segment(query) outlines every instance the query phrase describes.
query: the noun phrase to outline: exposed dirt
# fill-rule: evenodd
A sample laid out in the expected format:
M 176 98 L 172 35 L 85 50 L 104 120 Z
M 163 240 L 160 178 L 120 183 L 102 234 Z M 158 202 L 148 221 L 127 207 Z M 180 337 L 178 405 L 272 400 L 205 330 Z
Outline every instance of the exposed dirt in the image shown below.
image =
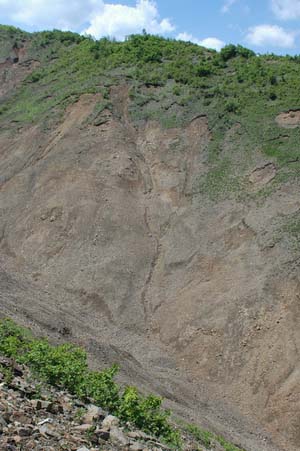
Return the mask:
M 278 125 L 284 128 L 295 128 L 300 126 L 300 110 L 289 110 L 291 111 L 281 113 L 276 117 L 276 121 Z
M 277 172 L 276 168 L 274 164 L 269 162 L 262 166 L 257 168 L 250 174 L 249 179 L 253 189 L 256 190 L 261 188 L 275 178 Z
M 123 380 L 133 380 L 144 389 L 156 390 L 166 397 L 170 406 L 186 417 L 224 434 L 250 451 L 295 451 L 299 449 L 299 419 L 300 405 L 298 349 L 300 345 L 299 322 L 299 262 L 279 243 L 268 247 L 267 242 L 276 218 L 300 211 L 300 187 L 290 184 L 272 194 L 261 204 L 229 200 L 213 203 L 193 193 L 200 173 L 206 172 L 206 155 L 210 134 L 206 117 L 195 118 L 186 128 L 164 130 L 157 122 L 148 122 L 138 128 L 131 124 L 128 113 L 128 87 L 122 86 L 111 90 L 112 113 L 104 110 L 105 122 L 97 126 L 88 123 L 88 118 L 99 100 L 98 96 L 86 95 L 66 111 L 64 121 L 55 129 L 46 132 L 39 125 L 20 130 L 18 135 L 2 131 L 0 135 L 0 295 L 2 312 L 55 338 L 73 340 L 88 347 L 94 366 L 119 362 L 123 369 Z M 277 171 L 272 164 L 254 169 L 250 177 L 250 183 L 262 185 L 269 182 Z
M 9 92 L 13 91 L 25 77 L 31 73 L 33 69 L 39 66 L 39 62 L 27 57 L 27 45 L 25 42 L 22 47 L 18 48 L 12 48 L 11 55 L 4 59 L 0 60 L 0 100 Z

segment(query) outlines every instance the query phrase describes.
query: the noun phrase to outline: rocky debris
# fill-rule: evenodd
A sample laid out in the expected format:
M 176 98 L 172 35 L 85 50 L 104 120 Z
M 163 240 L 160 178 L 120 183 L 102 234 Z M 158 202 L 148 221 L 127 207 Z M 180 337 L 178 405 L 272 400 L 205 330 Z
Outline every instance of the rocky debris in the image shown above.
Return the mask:
M 119 419 L 112 415 L 109 415 L 103 420 L 102 425 L 103 429 L 109 430 L 113 428 L 114 427 L 118 427 L 119 425 Z
M 83 418 L 83 422 L 89 424 L 93 423 L 93 421 L 98 421 L 103 420 L 106 418 L 106 414 L 100 407 L 93 405 L 89 405 L 87 409 L 87 411 Z
M 131 430 L 128 424 L 125 430 L 118 418 L 109 414 L 99 407 L 92 404 L 85 404 L 68 393 L 40 383 L 34 380 L 28 368 L 15 364 L 13 360 L 0 358 L 0 365 L 11 372 L 12 377 L 6 381 L 2 380 L 0 387 L 0 449 L 10 451 L 24 450 L 43 451 L 58 451 L 62 450 L 75 451 L 165 451 L 170 449 L 156 439 L 139 430 Z M 184 450 L 198 449 L 191 440 L 187 440 Z

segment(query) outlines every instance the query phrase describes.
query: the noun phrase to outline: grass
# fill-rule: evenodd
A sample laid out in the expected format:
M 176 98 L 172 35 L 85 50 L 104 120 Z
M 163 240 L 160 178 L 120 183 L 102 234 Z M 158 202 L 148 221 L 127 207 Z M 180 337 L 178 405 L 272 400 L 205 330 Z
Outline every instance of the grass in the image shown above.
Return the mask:
M 196 439 L 200 446 L 203 446 L 208 449 L 213 449 L 215 448 L 214 444 L 218 443 L 223 447 L 224 451 L 244 451 L 226 440 L 220 436 L 205 430 L 197 426 L 190 424 L 186 424 L 181 422 L 182 427 Z
M 281 225 L 277 231 L 277 240 L 285 240 L 285 244 L 293 251 L 298 253 L 300 248 L 300 217 L 299 212 L 296 213 L 284 218 Z

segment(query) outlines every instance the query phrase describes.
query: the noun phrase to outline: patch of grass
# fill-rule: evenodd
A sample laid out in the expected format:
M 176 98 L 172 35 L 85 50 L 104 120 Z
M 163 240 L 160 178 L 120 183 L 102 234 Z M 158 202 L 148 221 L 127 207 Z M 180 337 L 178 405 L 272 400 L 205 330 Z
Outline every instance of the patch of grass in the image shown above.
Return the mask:
M 282 239 L 282 238 L 286 237 L 288 246 L 294 251 L 298 252 L 300 248 L 300 216 L 298 211 L 297 213 L 283 219 L 283 223 L 277 232 L 278 236 Z
M 208 173 L 201 177 L 199 181 L 199 186 L 195 187 L 195 191 L 202 194 L 206 194 L 210 199 L 214 200 L 232 195 L 232 193 L 238 192 L 241 188 L 241 182 L 240 177 L 234 174 L 233 170 L 233 166 L 232 162 L 228 159 L 220 159 L 214 167 L 208 171 Z
M 13 377 L 13 372 L 11 368 L 5 367 L 4 365 L 0 364 L 0 372 L 3 376 L 3 381 L 8 384 L 12 382 L 14 375 Z
M 185 425 L 186 430 L 190 433 L 191 433 L 194 438 L 202 445 L 208 448 L 210 447 L 213 441 L 213 434 L 194 425 L 190 424 L 189 425 Z
M 187 431 L 198 441 L 200 445 L 204 446 L 209 449 L 214 448 L 214 443 L 219 443 L 223 447 L 224 451 L 245 451 L 238 447 L 227 441 L 222 437 L 214 434 L 203 429 L 197 426 L 189 424 L 186 424 L 184 427 L 186 431 Z

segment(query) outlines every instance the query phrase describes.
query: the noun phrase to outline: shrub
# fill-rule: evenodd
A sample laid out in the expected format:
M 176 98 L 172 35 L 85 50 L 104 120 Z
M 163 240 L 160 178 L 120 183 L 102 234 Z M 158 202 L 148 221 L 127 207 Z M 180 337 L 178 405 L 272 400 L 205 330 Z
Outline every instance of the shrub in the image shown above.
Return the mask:
M 199 65 L 195 67 L 196 75 L 200 77 L 204 77 L 209 76 L 212 72 L 210 67 L 203 65 Z
M 88 368 L 87 363 L 86 353 L 82 350 L 71 345 L 66 344 L 54 347 L 44 340 L 32 340 L 29 351 L 23 356 L 22 360 L 32 368 L 35 373 L 48 383 L 52 385 L 64 387 L 73 394 L 77 394 L 78 388 L 82 383 Z
M 98 372 L 92 371 L 88 371 L 83 379 L 77 387 L 76 394 L 83 398 L 92 398 L 94 402 L 101 406 L 101 407 L 109 410 L 113 413 L 117 413 L 119 407 L 120 399 L 119 390 L 120 392 L 120 387 L 115 383 L 114 378 L 118 371 L 118 366 L 113 366 L 112 368 Z
M 225 105 L 225 110 L 230 113 L 235 113 L 237 112 L 239 108 L 238 104 L 234 101 L 228 101 Z
M 100 372 L 88 370 L 87 356 L 84 350 L 69 344 L 65 344 L 53 347 L 48 341 L 34 338 L 27 330 L 16 325 L 13 321 L 7 319 L 0 322 L 0 354 L 14 358 L 17 362 L 26 364 L 32 369 L 33 373 L 47 383 L 51 385 L 66 389 L 71 393 L 85 400 L 92 399 L 96 404 L 118 416 L 125 422 L 129 422 L 133 425 L 151 434 L 180 449 L 180 435 L 169 423 L 170 412 L 162 409 L 162 399 L 153 395 L 145 397 L 139 394 L 135 387 L 128 387 L 124 390 L 113 380 L 118 371 L 117 365 Z M 6 373 L 5 377 L 9 379 L 12 375 Z
M 235 45 L 231 44 L 230 44 L 228 45 L 227 45 L 221 49 L 220 54 L 221 59 L 226 62 L 227 61 L 237 56 L 237 49 Z
M 277 95 L 276 94 L 274 91 L 271 91 L 269 94 L 270 101 L 271 100 L 273 101 L 277 99 Z

